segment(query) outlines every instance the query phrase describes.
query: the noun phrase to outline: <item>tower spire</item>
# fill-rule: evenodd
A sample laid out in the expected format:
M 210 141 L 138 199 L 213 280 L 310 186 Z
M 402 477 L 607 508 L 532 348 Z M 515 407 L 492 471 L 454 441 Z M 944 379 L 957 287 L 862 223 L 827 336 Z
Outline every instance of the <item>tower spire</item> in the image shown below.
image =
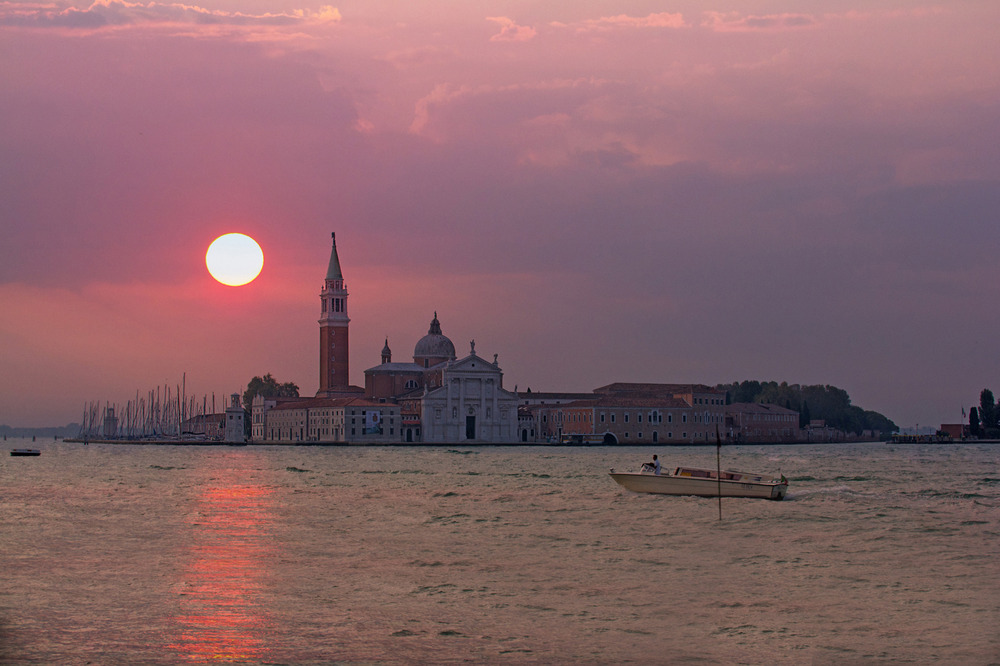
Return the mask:
M 339 392 L 345 391 L 349 388 L 348 343 L 348 327 L 350 320 L 347 313 L 347 302 L 348 294 L 343 277 L 336 245 L 335 233 L 331 233 L 332 248 L 327 272 L 320 296 L 321 301 L 320 332 L 320 378 L 317 397 L 333 397 Z
M 332 246 L 331 254 L 326 277 L 326 280 L 342 280 L 343 277 L 336 245 L 335 232 L 331 232 Z

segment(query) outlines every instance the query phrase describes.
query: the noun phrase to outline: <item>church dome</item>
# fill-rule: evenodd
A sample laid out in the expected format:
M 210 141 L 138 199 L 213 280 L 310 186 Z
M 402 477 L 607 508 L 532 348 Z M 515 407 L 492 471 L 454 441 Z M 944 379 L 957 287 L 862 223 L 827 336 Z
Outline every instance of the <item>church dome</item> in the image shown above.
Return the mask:
M 454 345 L 450 339 L 442 334 L 436 311 L 427 334 L 417 342 L 414 351 L 414 359 L 419 365 L 421 359 L 433 359 L 437 362 L 456 358 Z

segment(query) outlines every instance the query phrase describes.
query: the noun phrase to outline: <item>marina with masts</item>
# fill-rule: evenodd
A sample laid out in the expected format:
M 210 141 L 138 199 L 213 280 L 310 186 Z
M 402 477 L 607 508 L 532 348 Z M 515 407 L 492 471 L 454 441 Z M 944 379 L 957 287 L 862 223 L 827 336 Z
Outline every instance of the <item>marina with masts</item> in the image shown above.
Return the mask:
M 143 394 L 137 391 L 134 399 L 127 400 L 124 404 L 108 401 L 89 402 L 84 407 L 80 430 L 76 438 L 81 441 L 150 441 L 221 440 L 223 435 L 225 413 L 216 411 L 216 394 L 188 395 L 186 385 L 186 372 L 181 382 L 172 387 L 168 383 L 150 390 Z

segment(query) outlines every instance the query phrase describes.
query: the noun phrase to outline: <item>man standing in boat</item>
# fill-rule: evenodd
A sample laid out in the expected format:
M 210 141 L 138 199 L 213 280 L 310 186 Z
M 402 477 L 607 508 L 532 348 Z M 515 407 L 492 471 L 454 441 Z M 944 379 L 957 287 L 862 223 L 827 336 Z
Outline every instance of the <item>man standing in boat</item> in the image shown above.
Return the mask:
M 643 468 L 652 470 L 655 475 L 659 476 L 661 472 L 661 464 L 656 454 L 654 454 L 653 457 L 652 462 L 643 463 Z

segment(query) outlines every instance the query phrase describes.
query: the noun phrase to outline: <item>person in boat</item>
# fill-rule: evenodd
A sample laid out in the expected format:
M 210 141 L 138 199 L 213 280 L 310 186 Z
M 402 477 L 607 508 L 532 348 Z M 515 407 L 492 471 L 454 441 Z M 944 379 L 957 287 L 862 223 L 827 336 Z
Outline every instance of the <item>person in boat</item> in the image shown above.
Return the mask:
M 643 470 L 651 470 L 656 476 L 660 475 L 661 471 L 661 464 L 656 454 L 654 454 L 653 457 L 652 462 L 647 462 L 642 465 Z

